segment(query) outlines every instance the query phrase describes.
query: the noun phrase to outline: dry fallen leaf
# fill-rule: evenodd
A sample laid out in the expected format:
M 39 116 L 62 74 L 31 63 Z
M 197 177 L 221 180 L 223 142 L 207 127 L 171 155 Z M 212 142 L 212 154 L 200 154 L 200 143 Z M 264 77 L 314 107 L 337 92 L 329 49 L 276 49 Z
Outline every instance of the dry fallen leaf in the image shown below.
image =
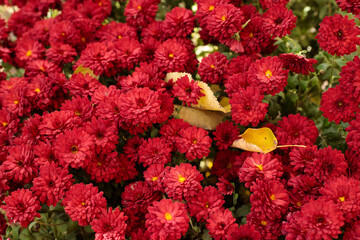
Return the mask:
M 78 73 L 82 73 L 84 75 L 88 74 L 92 77 L 98 79 L 99 79 L 99 76 L 96 76 L 90 68 L 86 68 L 82 66 L 84 65 L 80 65 L 79 68 L 78 66 L 74 72 L 74 74 Z

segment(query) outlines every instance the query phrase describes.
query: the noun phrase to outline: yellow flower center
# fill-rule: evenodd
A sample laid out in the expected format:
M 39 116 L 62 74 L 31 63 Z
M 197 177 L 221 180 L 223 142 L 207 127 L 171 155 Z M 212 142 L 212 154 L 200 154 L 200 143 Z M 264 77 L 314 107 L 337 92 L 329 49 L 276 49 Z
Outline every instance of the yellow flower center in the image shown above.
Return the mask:
M 194 144 L 197 144 L 197 139 L 195 139 L 191 142 Z
M 139 10 L 141 10 L 142 8 L 139 4 L 137 8 Z
M 85 202 L 81 202 L 81 205 L 84 206 L 85 204 Z
M 73 153 L 77 153 L 78 151 L 78 147 L 74 145 L 71 147 L 71 152 Z
M 63 31 L 61 34 L 61 36 L 65 36 L 66 35 Z
M 34 91 L 38 93 L 40 92 L 40 89 L 38 88 L 37 87 Z
M 81 116 L 81 113 L 77 110 L 76 109 L 75 113 L 77 116 Z
M 102 166 L 102 164 L 103 163 L 99 162 L 98 161 L 97 166 Z
M 263 220 L 259 223 L 261 223 L 261 225 L 266 226 L 267 224 L 267 222 Z
M 186 179 L 186 178 L 180 175 L 179 176 L 178 182 L 179 181 L 181 183 L 183 183 Z
M 15 99 L 14 104 L 18 104 L 19 102 L 20 101 L 16 100 Z
M 205 207 L 208 208 L 209 208 L 209 202 L 206 202 Z
M 174 54 L 170 53 L 169 56 L 171 58 L 175 57 L 174 56 Z
M 209 11 L 213 11 L 214 10 L 214 6 L 212 5 L 209 6 Z
M 211 64 L 210 68 L 211 67 L 213 69 L 215 69 L 215 66 Z
M 269 198 L 273 201 L 277 199 L 276 198 L 274 194 L 272 194 L 272 196 L 271 194 Z
M 299 208 L 301 206 L 301 202 L 297 202 L 296 204 Z
M 3 127 L 5 127 L 9 124 L 7 122 L 2 122 Z
M 32 51 L 30 50 L 29 49 L 26 53 L 26 56 L 29 57 L 32 55 Z
M 272 72 L 269 70 L 268 69 L 265 73 L 266 77 L 271 78 L 272 76 Z
M 249 36 L 251 38 L 253 38 L 254 34 L 252 33 L 250 33 Z
M 224 14 L 221 18 L 222 21 L 225 21 L 226 20 L 226 16 Z
M 158 180 L 158 176 L 155 176 L 150 179 L 154 182 Z
M 263 171 L 263 167 L 260 163 L 260 165 L 256 165 L 257 168 L 261 171 Z
M 167 212 L 166 214 L 165 212 L 165 218 L 167 221 L 171 221 L 172 219 L 172 218 L 171 214 Z
M 122 39 L 122 36 L 120 35 L 118 35 L 118 39 Z
M 345 201 L 345 197 L 343 196 L 338 198 L 341 200 L 339 201 L 344 202 Z

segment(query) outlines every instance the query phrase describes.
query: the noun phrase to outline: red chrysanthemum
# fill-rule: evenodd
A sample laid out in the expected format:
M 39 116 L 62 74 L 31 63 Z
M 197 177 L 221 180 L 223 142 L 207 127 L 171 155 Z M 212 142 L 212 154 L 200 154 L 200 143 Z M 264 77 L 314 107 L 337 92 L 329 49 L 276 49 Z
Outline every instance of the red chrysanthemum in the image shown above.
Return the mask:
M 341 10 L 346 11 L 355 15 L 359 15 L 360 13 L 360 2 L 359 2 L 356 0 L 336 0 L 337 3 L 341 9 Z
M 219 209 L 211 214 L 207 220 L 206 228 L 209 230 L 209 234 L 216 240 L 222 240 L 229 239 L 231 233 L 236 230 L 239 226 L 235 223 L 236 219 L 233 216 L 231 211 L 228 209 Z
M 279 92 L 282 91 L 287 84 L 288 70 L 284 70 L 282 61 L 278 57 L 274 57 L 268 56 L 255 61 L 249 69 L 248 71 L 249 75 L 249 82 L 251 86 L 255 87 L 259 90 L 261 94 L 269 94 L 274 95 Z
M 179 239 L 186 234 L 189 227 L 190 218 L 188 217 L 186 209 L 184 204 L 176 201 L 174 202 L 170 199 L 164 199 L 160 201 L 154 201 L 152 205 L 148 207 L 148 212 L 146 215 L 146 222 L 145 222 L 147 230 L 150 234 L 150 238 L 156 240 L 174 240 Z
M 187 159 L 191 161 L 196 159 L 196 158 L 200 159 L 207 156 L 210 152 L 210 147 L 213 140 L 208 136 L 208 132 L 202 128 L 198 128 L 194 126 L 184 129 L 180 130 L 178 139 L 176 137 L 176 147 L 179 152 L 184 153 Z
M 340 176 L 340 177 L 330 180 L 324 184 L 324 188 L 320 189 L 320 193 L 324 196 L 325 199 L 333 201 L 344 214 L 345 222 L 350 222 L 358 216 L 360 212 L 360 207 L 358 204 L 360 201 L 360 181 L 352 178 L 348 178 L 344 176 Z
M 311 162 L 316 158 L 317 149 L 317 145 L 311 145 L 313 146 L 308 145 L 310 146 L 306 146 L 306 148 L 292 148 L 290 154 L 289 152 L 289 156 L 290 164 L 293 165 L 293 169 L 294 171 L 303 172 L 304 168 Z
M 166 139 L 167 142 L 173 145 L 175 144 L 176 140 L 180 135 L 179 134 L 180 130 L 185 129 L 192 126 L 190 124 L 181 119 L 177 119 L 174 118 L 170 119 L 166 122 L 166 123 L 162 125 L 159 132 L 162 136 L 162 137 Z
M 198 85 L 196 81 L 192 80 L 190 80 L 188 75 L 179 78 L 176 82 L 174 86 L 172 91 L 173 95 L 183 102 L 184 105 L 188 105 L 189 106 L 192 104 L 196 105 L 201 97 L 206 95 L 202 92 L 202 88 Z
M 355 112 L 360 111 L 359 105 L 352 95 L 348 95 L 343 89 L 340 84 L 334 88 L 330 88 L 322 94 L 322 97 L 320 106 L 320 110 L 323 111 L 323 116 L 327 118 L 332 121 L 339 125 L 340 121 L 348 122 L 355 118 Z
M 202 59 L 199 66 L 198 70 L 198 74 L 200 75 L 202 81 L 213 84 L 218 84 L 222 82 L 227 72 L 227 66 L 229 62 L 228 61 L 226 56 L 218 52 L 215 52 Z
M 347 164 L 345 160 L 344 154 L 339 150 L 331 148 L 331 146 L 327 146 L 329 147 L 323 149 L 319 149 L 316 154 L 315 159 L 306 166 L 304 171 L 309 174 L 315 177 L 318 181 L 323 182 L 334 177 L 338 177 L 346 174 Z
M 271 153 L 264 154 L 262 153 L 253 153 L 251 156 L 247 157 L 241 168 L 240 168 L 238 173 L 240 181 L 244 182 L 246 187 L 250 187 L 251 185 L 255 183 L 255 180 L 260 179 L 265 180 L 278 179 L 282 176 L 283 172 L 282 165 L 277 158 L 273 157 Z
M 237 177 L 237 175 L 238 171 L 243 164 L 246 158 L 251 155 L 251 152 L 247 152 L 245 151 L 243 152 L 233 151 L 229 149 L 225 149 L 227 150 L 217 151 L 216 153 L 211 170 L 211 173 L 218 177 L 223 177 L 229 181 L 234 181 Z
M 53 162 L 51 163 L 45 164 L 40 167 L 39 177 L 36 177 L 33 181 L 33 186 L 31 189 L 34 193 L 39 199 L 41 203 L 45 203 L 49 206 L 56 206 L 57 202 L 65 196 L 65 192 L 71 187 L 73 182 L 72 175 L 68 173 L 68 169 L 59 167 Z
M 124 14 L 126 17 L 126 22 L 132 26 L 139 27 L 146 27 L 147 25 L 155 20 L 156 13 L 158 9 L 158 0 L 130 0 L 127 5 L 126 5 Z
M 315 125 L 313 121 L 299 114 L 295 115 L 291 114 L 286 117 L 283 117 L 283 120 L 278 122 L 280 124 L 276 130 L 275 134 L 278 140 L 279 144 L 284 145 L 288 144 L 297 145 L 313 145 L 318 137 L 318 130 Z
M 251 192 L 253 193 L 250 198 L 251 204 L 252 205 L 251 209 L 254 213 L 263 214 L 268 218 L 272 220 L 281 218 L 284 213 L 288 210 L 289 200 L 289 195 L 283 184 L 278 180 L 257 180 L 250 188 Z
M 116 177 L 115 181 L 116 183 L 120 183 L 123 181 L 127 181 L 131 179 L 133 179 L 138 175 L 138 171 L 136 169 L 135 162 L 132 161 L 128 159 L 125 155 L 121 154 L 120 154 L 118 158 L 116 158 L 117 161 L 111 163 L 117 165 L 116 172 L 115 170 Z
M 80 183 L 72 186 L 68 192 L 66 193 L 66 197 L 64 198 L 62 203 L 64 207 L 66 214 L 74 221 L 78 221 L 80 226 L 84 226 L 88 225 L 95 219 L 97 219 L 106 208 L 107 203 L 103 193 L 98 191 L 98 187 L 94 187 L 92 183 L 88 184 Z
M 225 88 L 225 91 L 230 98 L 232 98 L 235 94 L 236 93 L 244 89 L 249 86 L 247 73 L 241 73 L 241 72 L 232 75 L 228 77 L 226 83 L 224 84 Z
M 103 147 L 107 146 L 107 148 L 114 149 L 116 144 L 118 143 L 118 138 L 119 140 L 117 125 L 116 127 L 115 123 L 107 120 L 100 119 L 96 119 L 96 117 L 92 117 L 90 121 L 84 124 L 84 129 L 89 135 L 93 137 L 95 144 Z
M 348 135 L 346 137 L 346 142 L 351 150 L 355 151 L 356 152 L 360 152 L 360 115 L 357 115 L 356 119 L 350 122 L 350 126 L 346 128 L 346 131 L 348 131 Z
M 271 38 L 270 34 L 266 31 L 264 29 L 264 22 L 263 18 L 259 17 L 256 17 L 251 19 L 251 20 L 246 26 L 240 33 L 240 38 L 242 46 L 243 45 L 245 53 L 254 55 L 252 54 L 260 53 L 267 46 L 268 42 Z
M 232 195 L 234 191 L 234 185 L 225 178 L 221 177 L 218 180 L 220 181 L 216 183 L 216 184 L 218 188 L 219 193 L 223 195 Z
M 350 177 L 360 180 L 360 155 L 356 152 L 349 149 L 347 149 L 345 153 L 345 159 L 348 165 L 347 173 L 348 177 Z
M 308 229 L 305 233 L 305 239 L 325 239 L 338 238 L 338 234 L 341 234 L 341 228 L 344 224 L 344 218 L 342 215 L 342 213 L 332 201 L 321 198 L 317 200 L 310 200 L 310 202 L 304 205 L 301 211 L 301 215 L 300 229 Z
M 360 69 L 360 58 L 356 55 L 353 60 L 346 63 L 346 64 L 342 69 L 340 73 L 340 77 L 339 81 L 342 88 L 347 94 L 348 95 L 353 97 L 356 101 L 360 103 Z
M 40 59 L 44 56 L 45 49 L 43 45 L 37 41 L 36 41 L 29 39 L 19 39 L 15 48 L 16 56 L 19 61 L 24 64 L 28 61 L 37 60 L 35 59 Z
M 125 187 L 124 191 L 121 196 L 122 200 L 121 202 L 124 208 L 128 211 L 130 211 L 135 214 L 138 213 L 146 213 L 147 208 L 153 201 L 157 201 L 161 199 L 161 197 L 160 192 L 155 192 L 150 186 L 147 182 L 139 181 L 129 184 Z
M 104 25 L 101 26 L 99 30 L 97 30 L 96 35 L 101 41 L 116 41 L 125 37 L 128 37 L 134 39 L 137 37 L 136 28 L 130 26 L 126 23 L 112 21 L 108 24 Z
M 261 95 L 257 88 L 249 86 L 244 89 L 240 89 L 239 93 L 235 93 L 232 97 L 229 102 L 231 106 L 232 112 L 232 118 L 234 122 L 246 126 L 250 124 L 253 126 L 257 126 L 265 117 L 267 111 L 268 103 L 262 103 L 262 99 L 264 98 L 264 95 Z
M 46 53 L 47 59 L 55 63 L 56 64 L 60 65 L 71 62 L 73 61 L 75 56 L 77 56 L 77 53 L 75 49 L 69 45 L 67 44 L 59 43 L 52 46 L 48 49 Z
M 166 192 L 168 196 L 176 200 L 188 199 L 188 198 L 196 195 L 202 188 L 200 182 L 204 178 L 202 174 L 195 168 L 197 167 L 192 165 L 188 163 L 181 163 L 181 164 L 171 168 L 165 173 L 164 178 L 162 182 Z
M 317 63 L 317 60 L 313 59 L 309 59 L 299 54 L 289 53 L 282 53 L 284 54 L 279 54 L 279 58 L 282 60 L 284 68 L 289 70 L 295 73 L 306 75 L 309 75 L 309 72 L 315 72 L 313 65 Z
M 164 164 L 152 164 L 143 172 L 145 181 L 146 182 L 151 186 L 154 191 L 162 191 L 162 186 L 161 184 L 163 172 L 165 171 Z
M 247 224 L 242 225 L 232 233 L 231 232 L 231 237 L 229 237 L 229 240 L 245 240 L 243 239 L 250 240 L 256 240 L 261 239 L 261 235 L 256 229 L 254 225 L 251 225 L 247 223 Z
M 60 110 L 63 111 L 70 111 L 74 112 L 74 114 L 80 117 L 83 121 L 89 121 L 93 114 L 94 108 L 92 104 L 88 98 L 78 97 L 74 97 L 70 100 L 65 100 L 65 101 L 61 106 Z
M 242 13 L 240 9 L 231 4 L 225 4 L 217 6 L 207 17 L 206 20 L 206 28 L 211 36 L 221 41 L 222 40 L 230 39 L 235 33 L 239 32 L 242 28 L 242 24 L 243 18 Z
M 272 36 L 272 38 L 279 37 L 281 38 L 290 33 L 293 28 L 295 28 L 295 25 L 297 17 L 293 14 L 292 10 L 288 10 L 286 7 L 280 6 L 278 7 L 271 8 L 264 13 L 262 17 L 263 17 L 264 21 L 264 29 L 269 32 Z
M 55 152 L 61 164 L 65 167 L 70 166 L 74 168 L 79 168 L 85 166 L 87 160 L 92 158 L 93 154 L 94 147 L 94 143 L 93 138 L 82 129 L 76 129 L 72 130 L 66 130 L 63 134 L 59 134 L 56 138 L 55 143 Z
M 261 0 L 259 1 L 263 9 L 272 8 L 281 6 L 285 6 L 289 0 Z
M 127 225 L 126 220 L 127 222 L 128 217 L 124 215 L 124 212 L 121 212 L 119 208 L 115 208 L 114 210 L 110 207 L 108 210 L 104 209 L 99 217 L 91 222 L 92 229 L 95 231 L 95 239 L 98 240 L 105 240 L 112 239 L 121 240 L 125 240 L 125 232 Z
M 166 164 L 171 161 L 171 153 L 172 149 L 171 149 L 169 144 L 162 138 L 157 137 L 159 138 L 150 138 L 144 141 L 139 148 L 139 162 L 143 163 L 144 167 L 149 166 L 153 164 Z
M 275 240 L 279 239 L 278 238 L 281 234 L 281 219 L 278 219 L 272 220 L 266 217 L 266 215 L 261 213 L 257 213 L 253 211 L 252 211 L 246 216 L 246 220 L 248 224 L 255 226 L 255 229 L 260 232 L 261 236 L 261 239 Z
M 6 211 L 6 216 L 10 223 L 20 223 L 20 225 L 26 228 L 34 219 L 36 217 L 41 218 L 40 214 L 36 212 L 41 209 L 40 203 L 30 190 L 26 189 L 19 189 L 13 192 L 8 196 L 4 199 L 5 205 L 1 205 L 1 208 Z
M 220 151 L 221 150 L 226 149 L 230 147 L 234 141 L 238 138 L 239 134 L 239 129 L 235 126 L 233 122 L 226 121 L 221 123 L 216 127 L 216 129 L 214 133 L 213 132 L 214 137 L 214 141 L 216 141 L 216 145 Z
M 95 90 L 101 86 L 102 86 L 100 82 L 95 78 L 94 78 L 88 74 L 76 73 L 74 74 L 73 74 L 69 80 L 65 85 L 65 87 L 69 90 L 72 95 L 86 97 L 91 96 L 94 94 Z
M 292 175 L 287 184 L 288 186 L 293 188 L 291 192 L 298 194 L 300 197 L 305 198 L 314 198 L 318 196 L 319 194 L 319 190 L 322 185 L 314 176 L 311 176 L 307 174 L 299 174 L 297 175 Z M 302 206 L 303 205 L 301 201 L 300 200 L 299 205 Z M 298 201 L 296 204 L 298 205 Z
M 170 38 L 175 37 L 182 37 L 184 38 L 191 33 L 195 25 L 195 18 L 191 10 L 184 8 L 176 7 L 166 14 L 165 19 L 163 22 L 163 26 L 162 26 L 166 35 Z
M 29 145 L 22 144 L 20 145 L 14 145 L 8 149 L 8 154 L 5 161 L 3 162 L 2 169 L 5 172 L 7 179 L 26 184 L 31 182 L 34 177 L 38 175 L 38 170 L 34 163 L 34 159 L 33 148 Z
M 360 221 L 358 220 L 354 222 L 351 225 L 346 228 L 344 234 L 343 239 L 346 240 L 350 240 L 359 239 L 360 237 Z
M 334 16 L 326 16 L 320 24 L 319 32 L 315 38 L 318 39 L 318 42 L 321 48 L 326 51 L 333 55 L 343 56 L 349 54 L 356 51 L 356 46 L 360 44 L 360 38 L 357 36 L 360 35 L 360 29 L 356 25 L 353 19 L 349 20 L 347 16 L 343 16 L 339 14 L 335 14 Z
M 215 187 L 211 186 L 207 186 L 196 195 L 190 198 L 187 203 L 189 211 L 190 216 L 196 216 L 197 221 L 200 221 L 205 222 L 211 214 L 223 208 L 223 204 L 225 203 L 224 198 L 218 191 Z
M 149 124 L 150 123 L 155 123 L 158 116 L 160 112 L 161 102 L 159 98 L 159 92 L 153 91 L 148 88 L 135 88 L 121 95 L 119 99 L 119 114 L 125 121 L 134 125 L 141 123 Z
M 124 147 L 123 146 L 123 151 L 129 159 L 135 162 L 138 160 L 139 154 L 139 148 L 142 143 L 145 140 L 136 135 L 129 139 L 127 141 Z

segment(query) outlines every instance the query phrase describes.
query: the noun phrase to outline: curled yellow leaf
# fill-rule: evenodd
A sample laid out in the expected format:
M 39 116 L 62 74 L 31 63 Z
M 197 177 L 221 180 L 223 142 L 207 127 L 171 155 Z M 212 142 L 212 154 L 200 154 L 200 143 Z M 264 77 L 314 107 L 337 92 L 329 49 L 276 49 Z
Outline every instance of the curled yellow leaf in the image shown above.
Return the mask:
M 74 72 L 74 74 L 80 73 L 84 75 L 88 74 L 92 77 L 96 79 L 99 79 L 99 76 L 95 75 L 93 71 L 89 68 L 83 67 L 83 65 L 79 65 L 81 66 L 78 66 Z

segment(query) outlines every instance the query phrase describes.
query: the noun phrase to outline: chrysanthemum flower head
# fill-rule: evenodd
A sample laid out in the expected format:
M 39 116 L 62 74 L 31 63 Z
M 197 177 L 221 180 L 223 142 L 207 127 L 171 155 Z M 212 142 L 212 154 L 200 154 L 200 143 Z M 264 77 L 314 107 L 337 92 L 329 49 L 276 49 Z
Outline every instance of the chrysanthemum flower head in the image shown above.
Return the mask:
M 171 153 L 172 149 L 171 149 L 169 144 L 162 138 L 150 138 L 143 142 L 139 148 L 139 162 L 143 163 L 144 166 L 150 166 L 154 164 L 166 164 L 171 161 Z
M 184 236 L 187 231 L 189 227 L 190 218 L 188 217 L 186 209 L 184 204 L 180 202 L 174 201 L 170 199 L 164 199 L 160 201 L 154 201 L 151 206 L 148 207 L 148 212 L 146 215 L 146 223 L 147 230 L 150 234 L 151 239 L 162 240 L 168 239 L 169 240 L 174 240 L 179 239 Z
M 206 226 L 209 231 L 209 234 L 216 240 L 222 240 L 229 239 L 231 233 L 238 228 L 238 226 L 235 222 L 236 220 L 233 216 L 231 211 L 228 209 L 219 209 L 211 214 L 207 220 L 207 222 Z
M 158 0 L 130 0 L 127 5 L 126 5 L 124 14 L 126 17 L 127 23 L 131 25 L 131 26 L 140 27 L 146 27 L 147 25 L 155 20 L 155 16 L 158 9 Z
M 97 187 L 95 187 L 91 184 L 78 183 L 72 186 L 68 192 L 63 200 L 62 204 L 64 205 L 65 211 L 70 217 L 74 221 L 78 221 L 80 226 L 84 226 L 88 225 L 95 219 L 99 218 L 103 210 L 106 210 L 106 205 L 107 203 L 105 197 L 103 196 L 103 192 L 99 192 Z
M 274 7 L 267 10 L 263 15 L 264 22 L 264 26 L 265 30 L 272 34 L 272 38 L 279 37 L 283 37 L 288 34 L 290 34 L 290 32 L 295 26 L 296 21 L 297 17 L 293 14 L 292 10 L 288 10 L 286 7 L 282 6 L 277 6 L 279 7 Z
M 216 144 L 219 150 L 221 150 L 229 148 L 232 144 L 238 137 L 239 133 L 239 129 L 234 125 L 234 123 L 227 121 L 220 123 L 216 128 L 215 132 L 213 133 L 215 137 L 214 136 L 214 141 L 216 141 Z
M 357 116 L 354 120 L 350 122 L 350 126 L 346 128 L 346 131 L 348 131 L 348 135 L 346 137 L 346 142 L 351 150 L 358 152 L 360 151 L 360 117 L 358 114 Z
M 299 54 L 289 53 L 284 53 L 279 55 L 279 58 L 282 60 L 284 68 L 289 70 L 295 73 L 300 73 L 304 75 L 309 75 L 309 72 L 315 72 L 313 65 L 317 63 L 317 60 L 313 59 L 309 59 Z
M 202 81 L 213 84 L 218 84 L 222 82 L 227 71 L 228 60 L 227 60 L 226 56 L 218 52 L 215 52 L 202 59 L 199 66 L 198 73 L 200 76 Z
M 318 39 L 318 42 L 321 48 L 326 51 L 333 55 L 343 56 L 344 55 L 350 54 L 356 50 L 356 46 L 360 44 L 360 38 L 357 36 L 360 35 L 360 30 L 355 24 L 354 20 L 349 20 L 347 16 L 343 16 L 339 14 L 335 14 L 334 16 L 326 16 L 320 24 L 319 32 L 315 38 Z
M 174 86 L 172 91 L 173 95 L 179 99 L 179 100 L 183 101 L 184 105 L 188 105 L 189 106 L 192 104 L 196 105 L 201 97 L 205 96 L 206 95 L 202 92 L 202 88 L 197 84 L 197 82 L 191 79 L 186 75 L 177 80 Z
M 191 10 L 184 8 L 176 7 L 166 14 L 165 19 L 163 22 L 163 28 L 168 37 L 185 37 L 191 33 L 195 25 L 195 18 Z

